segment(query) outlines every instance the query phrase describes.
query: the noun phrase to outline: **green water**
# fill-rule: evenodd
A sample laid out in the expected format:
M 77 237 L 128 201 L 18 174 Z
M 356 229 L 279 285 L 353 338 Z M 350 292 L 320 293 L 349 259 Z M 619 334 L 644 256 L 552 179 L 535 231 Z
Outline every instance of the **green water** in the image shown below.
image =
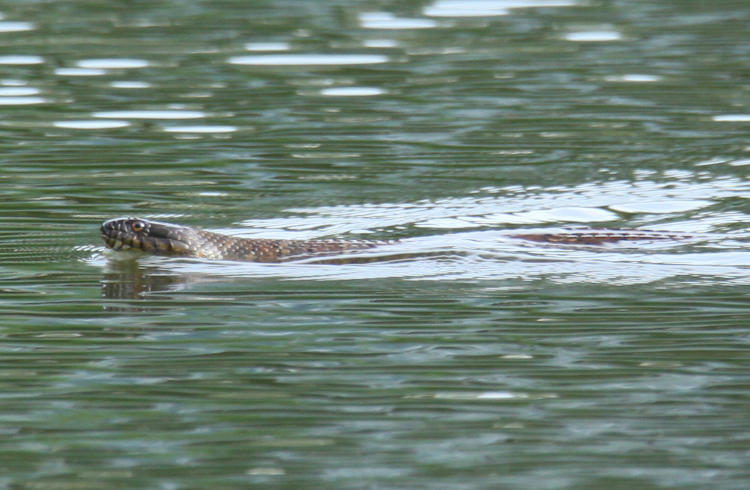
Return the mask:
M 233 1 L 12 2 L 0 10 L 0 189 L 0 429 L 0 488 L 28 488 L 745 488 L 750 477 L 749 255 L 747 249 L 750 94 L 748 82 L 750 9 L 740 2 L 548 1 L 487 2 Z M 357 264 L 247 264 L 154 257 L 121 258 L 102 251 L 99 222 L 120 215 L 152 217 L 250 237 L 399 239 L 398 244 L 373 252 L 379 260 Z M 503 238 L 498 229 L 557 229 L 572 226 L 661 229 L 695 236 L 688 241 L 599 247 L 542 246 Z

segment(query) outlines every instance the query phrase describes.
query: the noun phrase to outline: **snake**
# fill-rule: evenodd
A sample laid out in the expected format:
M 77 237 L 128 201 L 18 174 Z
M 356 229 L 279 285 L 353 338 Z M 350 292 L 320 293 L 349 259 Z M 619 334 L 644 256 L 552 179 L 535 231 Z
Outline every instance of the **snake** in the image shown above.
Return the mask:
M 106 220 L 101 226 L 101 235 L 107 247 L 116 250 L 137 250 L 156 255 L 202 258 L 216 260 L 264 262 L 278 262 L 291 259 L 328 255 L 372 248 L 395 242 L 374 240 L 301 240 L 246 238 L 211 232 L 199 228 L 150 220 L 136 217 L 123 217 Z M 612 242 L 640 240 L 656 240 L 692 238 L 688 235 L 646 230 L 570 230 L 565 232 L 539 233 L 510 233 L 510 237 L 537 242 L 569 245 L 599 245 Z
M 199 228 L 132 217 L 123 217 L 107 220 L 101 226 L 101 235 L 107 247 L 116 250 L 124 250 L 133 249 L 156 255 L 202 258 L 216 260 L 264 262 L 277 262 L 287 259 L 333 254 L 376 247 L 391 242 L 385 241 L 347 240 L 296 240 L 245 238 L 207 231 Z

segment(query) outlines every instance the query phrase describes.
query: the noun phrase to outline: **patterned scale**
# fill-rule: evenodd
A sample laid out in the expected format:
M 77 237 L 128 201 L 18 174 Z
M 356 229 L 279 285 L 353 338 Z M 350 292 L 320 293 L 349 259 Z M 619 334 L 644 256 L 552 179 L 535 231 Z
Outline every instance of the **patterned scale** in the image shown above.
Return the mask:
M 547 233 L 515 234 L 511 237 L 538 242 L 565 244 L 598 245 L 623 241 L 675 240 L 684 240 L 692 238 L 692 236 L 684 234 L 644 230 L 572 230 L 558 233 Z

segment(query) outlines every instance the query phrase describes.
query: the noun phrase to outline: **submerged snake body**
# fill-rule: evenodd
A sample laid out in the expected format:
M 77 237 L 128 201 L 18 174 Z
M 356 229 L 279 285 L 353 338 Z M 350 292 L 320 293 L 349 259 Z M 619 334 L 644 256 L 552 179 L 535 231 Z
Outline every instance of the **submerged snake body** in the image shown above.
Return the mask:
M 137 249 L 152 254 L 240 261 L 277 262 L 290 258 L 299 258 L 373 248 L 392 242 L 380 241 L 296 240 L 285 240 L 242 238 L 207 231 L 196 228 L 136 218 L 116 218 L 104 222 L 101 227 L 102 237 L 108 247 L 116 250 Z M 573 230 L 561 233 L 547 233 L 507 234 L 511 237 L 540 242 L 577 245 L 594 245 L 622 241 L 679 239 L 692 238 L 688 235 L 642 230 Z

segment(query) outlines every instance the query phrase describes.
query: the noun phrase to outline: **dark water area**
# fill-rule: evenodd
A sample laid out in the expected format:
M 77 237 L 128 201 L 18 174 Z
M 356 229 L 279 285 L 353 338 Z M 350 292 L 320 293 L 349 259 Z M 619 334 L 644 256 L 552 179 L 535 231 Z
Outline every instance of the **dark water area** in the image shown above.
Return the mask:
M 604 488 L 746 488 L 750 473 L 750 374 L 748 213 L 750 130 L 750 6 L 737 2 L 578 1 L 574 0 L 295 1 L 8 2 L 0 6 L 0 189 L 0 435 L 0 488 Z M 143 216 L 248 237 L 378 239 L 398 241 L 365 254 L 359 263 L 290 262 L 266 264 L 115 254 L 104 250 L 98 225 L 114 216 Z M 509 240 L 507 232 L 571 228 L 655 228 L 692 239 L 580 247 Z

